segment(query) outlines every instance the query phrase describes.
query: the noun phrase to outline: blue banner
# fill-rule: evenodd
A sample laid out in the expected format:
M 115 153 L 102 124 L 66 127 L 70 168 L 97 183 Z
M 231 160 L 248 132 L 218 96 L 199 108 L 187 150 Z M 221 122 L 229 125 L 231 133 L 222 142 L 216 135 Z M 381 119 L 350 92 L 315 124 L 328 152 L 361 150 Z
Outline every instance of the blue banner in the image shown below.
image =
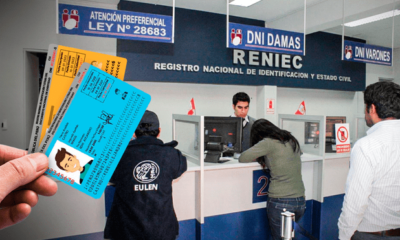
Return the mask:
M 303 55 L 304 51 L 304 37 L 303 33 L 292 32 L 288 31 L 274 29 L 234 23 L 229 23 L 229 48 L 232 48 L 248 50 L 254 50 L 268 52 L 284 53 L 296 55 Z
M 58 18 L 59 20 L 59 33 L 64 34 L 84 35 L 87 36 L 106 37 L 135 40 L 172 43 L 172 17 L 170 16 L 124 11 L 96 8 L 87 7 L 63 4 L 59 4 Z
M 384 47 L 371 45 L 362 43 L 345 40 L 344 42 L 343 59 L 347 61 L 370 63 L 374 64 L 392 66 L 392 48 L 388 48 Z
M 268 197 L 268 193 L 270 174 L 267 174 L 265 171 L 261 170 L 256 170 L 254 171 L 253 172 L 253 203 L 262 202 L 266 202 Z
M 366 86 L 366 63 L 341 61 L 342 41 L 341 35 L 319 32 L 306 35 L 307 48 L 303 52 L 307 52 L 307 56 L 267 52 L 256 50 L 246 50 L 231 48 L 227 48 L 227 34 L 226 15 L 176 8 L 175 21 L 177 27 L 174 34 L 175 44 L 161 44 L 153 42 L 118 40 L 117 55 L 128 60 L 125 77 L 125 81 L 175 82 L 180 83 L 213 84 L 248 85 L 258 86 L 263 85 L 271 85 L 281 87 L 289 87 L 315 89 L 324 89 L 346 91 L 364 91 Z M 120 10 L 131 11 L 150 12 L 167 15 L 173 9 L 164 6 L 127 1 L 120 1 Z M 231 22 L 263 28 L 265 22 L 256 20 L 239 18 L 230 16 Z M 298 41 L 302 42 L 303 38 Z

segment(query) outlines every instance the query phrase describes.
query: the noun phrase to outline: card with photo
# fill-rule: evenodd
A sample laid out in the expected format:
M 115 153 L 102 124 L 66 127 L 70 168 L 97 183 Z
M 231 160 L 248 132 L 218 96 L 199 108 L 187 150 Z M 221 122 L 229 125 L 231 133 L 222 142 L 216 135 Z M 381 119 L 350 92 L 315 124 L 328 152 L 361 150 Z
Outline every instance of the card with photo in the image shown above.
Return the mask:
M 138 89 L 87 63 L 83 63 L 70 87 L 39 148 L 39 152 L 45 153 L 49 158 L 49 168 L 45 173 L 95 198 L 99 198 L 103 192 L 145 111 L 150 102 L 150 95 Z
M 100 69 L 121 80 L 125 79 L 124 78 L 127 63 L 127 59 L 116 56 L 64 46 L 54 44 L 50 44 L 45 68 L 43 81 L 39 95 L 39 100 L 35 116 L 35 120 L 28 149 L 29 153 L 37 152 L 39 146 L 42 140 L 54 118 L 64 98 L 81 65 L 86 62 Z

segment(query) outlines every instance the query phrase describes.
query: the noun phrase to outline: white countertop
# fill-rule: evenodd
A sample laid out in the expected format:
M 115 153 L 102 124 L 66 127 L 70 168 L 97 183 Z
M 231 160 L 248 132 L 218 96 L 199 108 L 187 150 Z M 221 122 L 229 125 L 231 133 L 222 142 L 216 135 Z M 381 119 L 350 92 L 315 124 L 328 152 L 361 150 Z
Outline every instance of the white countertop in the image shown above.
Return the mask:
M 229 169 L 236 168 L 255 167 L 261 166 L 257 163 L 259 162 L 243 163 L 239 163 L 237 159 L 235 159 L 231 158 L 230 160 L 223 163 L 211 163 L 205 162 L 204 165 L 204 171 L 210 170 Z M 198 160 L 197 161 L 191 158 L 188 158 L 187 160 L 188 166 L 188 170 L 186 171 L 198 171 L 200 170 L 200 166 Z
M 323 160 L 323 156 L 316 155 L 307 153 L 303 153 L 301 156 L 301 161 L 304 162 L 317 161 L 321 161 Z
M 345 158 L 349 158 L 350 156 L 350 152 L 345 152 L 347 153 L 325 153 L 325 155 L 324 159 L 326 160 L 330 159 Z
M 258 162 L 244 163 L 239 163 L 238 159 L 230 158 L 224 158 L 227 159 L 231 159 L 226 162 L 222 163 L 211 163 L 205 162 L 204 165 L 204 171 L 211 170 L 229 169 L 238 168 L 254 167 L 258 167 L 262 168 Z M 199 171 L 200 169 L 200 164 L 198 160 L 199 159 L 188 158 L 187 157 L 188 169 L 187 171 Z M 321 161 L 322 161 L 323 157 L 321 156 L 305 153 L 303 153 L 301 157 L 302 162 Z

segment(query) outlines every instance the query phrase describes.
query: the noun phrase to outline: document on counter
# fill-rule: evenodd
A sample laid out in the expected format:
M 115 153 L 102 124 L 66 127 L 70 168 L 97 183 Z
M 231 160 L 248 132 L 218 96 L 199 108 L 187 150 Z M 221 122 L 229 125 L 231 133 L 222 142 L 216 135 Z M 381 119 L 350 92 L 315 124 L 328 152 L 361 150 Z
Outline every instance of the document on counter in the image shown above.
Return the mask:
M 127 146 L 150 101 L 150 95 L 87 63 L 83 63 L 67 92 L 63 101 L 39 147 L 39 152 L 45 153 L 49 160 L 49 167 L 46 173 L 50 176 L 67 184 L 95 198 L 100 198 Z
M 30 153 L 37 152 L 39 145 L 50 125 L 68 90 L 82 63 L 86 62 L 110 74 L 119 79 L 123 80 L 125 73 L 127 61 L 125 58 L 94 52 L 74 48 L 53 44 L 52 43 L 49 47 L 38 100 L 28 151 Z

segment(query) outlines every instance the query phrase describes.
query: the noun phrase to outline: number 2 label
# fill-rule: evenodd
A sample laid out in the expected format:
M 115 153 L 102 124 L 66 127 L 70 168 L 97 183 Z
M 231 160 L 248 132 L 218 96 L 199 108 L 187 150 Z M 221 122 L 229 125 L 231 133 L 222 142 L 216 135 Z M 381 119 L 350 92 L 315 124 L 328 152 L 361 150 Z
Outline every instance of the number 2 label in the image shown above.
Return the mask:
M 263 185 L 257 193 L 257 197 L 264 196 L 268 195 L 268 193 L 266 190 L 264 193 L 264 191 L 267 186 L 269 181 L 267 177 L 266 176 L 262 176 L 260 177 L 259 177 L 257 182 L 260 183 L 264 180 L 265 181 Z

